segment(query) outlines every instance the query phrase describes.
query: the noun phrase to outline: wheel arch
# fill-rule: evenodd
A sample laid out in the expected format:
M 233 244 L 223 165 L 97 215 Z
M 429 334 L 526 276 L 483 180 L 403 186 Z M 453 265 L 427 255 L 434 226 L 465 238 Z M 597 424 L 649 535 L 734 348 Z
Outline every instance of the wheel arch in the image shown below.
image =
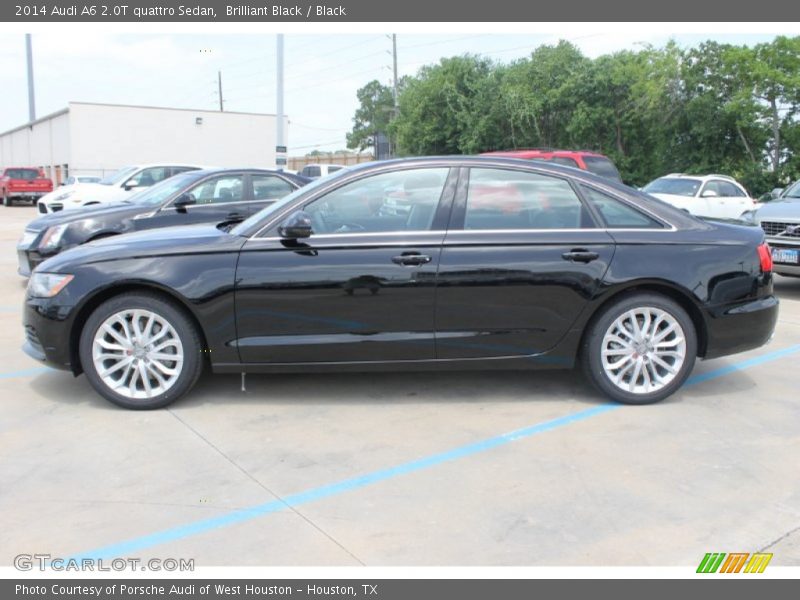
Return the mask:
M 121 294 L 135 292 L 145 292 L 157 295 L 176 306 L 188 317 L 195 327 L 200 337 L 205 355 L 208 347 L 206 334 L 197 316 L 191 308 L 186 299 L 173 291 L 151 282 L 120 282 L 99 290 L 84 302 L 78 311 L 73 322 L 69 336 L 69 351 L 71 370 L 75 376 L 80 375 L 83 371 L 80 359 L 79 344 L 84 325 L 90 316 L 101 304 Z
M 586 338 L 593 324 L 610 304 L 628 296 L 643 292 L 660 294 L 678 303 L 688 314 L 695 328 L 697 339 L 697 356 L 702 357 L 706 354 L 708 339 L 708 328 L 698 301 L 694 299 L 689 291 L 666 281 L 656 280 L 647 280 L 643 281 L 634 281 L 623 287 L 615 289 L 612 293 L 602 299 L 585 321 L 579 346 L 579 353 L 583 350 Z

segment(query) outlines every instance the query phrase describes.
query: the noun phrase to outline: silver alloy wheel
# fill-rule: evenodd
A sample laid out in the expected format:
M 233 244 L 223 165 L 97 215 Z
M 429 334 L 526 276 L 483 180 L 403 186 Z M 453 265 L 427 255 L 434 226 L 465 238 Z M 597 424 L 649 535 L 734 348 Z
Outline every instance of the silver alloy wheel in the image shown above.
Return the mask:
M 128 309 L 113 314 L 102 323 L 95 333 L 92 346 L 92 358 L 97 374 L 109 389 L 127 398 L 134 399 L 147 399 L 164 393 L 174 385 L 180 376 L 184 361 L 183 345 L 176 331 L 168 321 L 156 313 L 143 309 Z
M 601 347 L 603 368 L 610 381 L 621 390 L 634 394 L 647 394 L 661 390 L 677 376 L 686 358 L 686 341 L 685 332 L 676 318 L 666 311 L 655 307 L 638 307 L 624 313 L 613 322 L 605 333 Z

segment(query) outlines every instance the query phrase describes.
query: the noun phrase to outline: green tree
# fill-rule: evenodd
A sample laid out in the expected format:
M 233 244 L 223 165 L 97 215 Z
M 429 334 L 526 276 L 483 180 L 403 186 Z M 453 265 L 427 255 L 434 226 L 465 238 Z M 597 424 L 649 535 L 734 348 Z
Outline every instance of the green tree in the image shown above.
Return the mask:
M 393 117 L 394 105 L 393 88 L 381 84 L 377 79 L 368 83 L 357 91 L 357 97 L 360 104 L 353 118 L 353 128 L 346 136 L 348 147 L 362 151 L 372 145 L 374 137 L 378 132 L 387 131 L 389 123 Z

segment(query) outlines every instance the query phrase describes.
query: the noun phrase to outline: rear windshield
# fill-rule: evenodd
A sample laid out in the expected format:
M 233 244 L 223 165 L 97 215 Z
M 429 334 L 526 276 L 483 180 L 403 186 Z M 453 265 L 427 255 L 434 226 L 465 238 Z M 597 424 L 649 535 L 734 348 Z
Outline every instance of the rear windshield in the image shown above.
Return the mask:
M 694 197 L 702 184 L 701 180 L 688 178 L 676 178 L 660 178 L 645 186 L 642 191 L 652 194 L 657 193 Z
M 9 169 L 5 172 L 7 176 L 12 179 L 19 179 L 29 181 L 36 180 L 39 176 L 39 171 L 36 169 L 30 169 L 19 168 L 15 169 Z
M 589 171 L 600 176 L 617 181 L 621 181 L 621 177 L 615 165 L 608 158 L 597 156 L 584 156 L 583 159 L 586 166 Z

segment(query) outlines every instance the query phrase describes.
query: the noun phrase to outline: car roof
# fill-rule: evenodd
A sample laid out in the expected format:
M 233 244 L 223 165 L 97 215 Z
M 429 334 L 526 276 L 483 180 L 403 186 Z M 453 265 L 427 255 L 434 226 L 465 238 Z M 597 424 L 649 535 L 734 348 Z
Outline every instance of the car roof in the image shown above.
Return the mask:
M 696 179 L 705 181 L 709 179 L 722 179 L 740 185 L 736 179 L 730 176 L 721 174 L 707 174 L 703 175 L 697 174 L 675 173 L 671 173 L 658 178 L 661 179 L 665 179 L 669 178 L 674 179 L 680 179 L 684 178 L 689 179 Z
M 484 155 L 506 156 L 523 158 L 527 157 L 544 156 L 557 156 L 561 157 L 580 156 L 593 156 L 607 158 L 605 155 L 593 151 L 585 150 L 572 150 L 541 148 L 536 148 L 534 149 L 524 149 L 497 151 L 482 153 Z

